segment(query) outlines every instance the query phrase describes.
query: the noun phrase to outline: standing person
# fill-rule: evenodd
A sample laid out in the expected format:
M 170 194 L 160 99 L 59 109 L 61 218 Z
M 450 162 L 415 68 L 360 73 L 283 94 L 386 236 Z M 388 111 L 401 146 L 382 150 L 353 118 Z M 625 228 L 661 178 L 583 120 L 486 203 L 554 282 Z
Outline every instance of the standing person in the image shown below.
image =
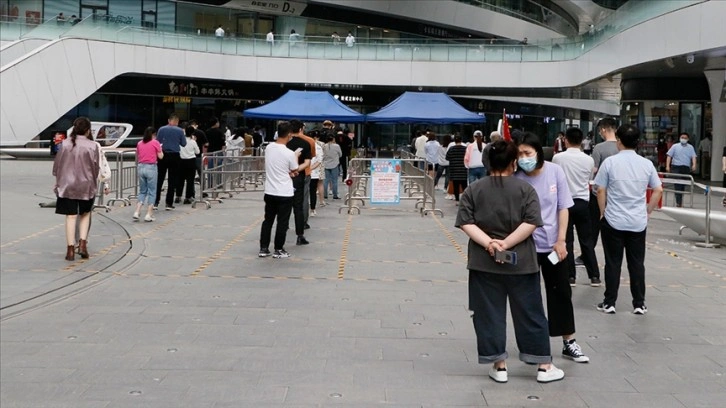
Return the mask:
M 466 148 L 461 143 L 461 136 L 457 135 L 454 138 L 454 145 L 450 147 L 446 155 L 446 158 L 449 162 L 450 179 L 453 185 L 453 192 L 455 201 L 458 205 L 460 196 L 460 192 L 467 188 L 467 170 L 464 163 Z
M 349 31 L 347 36 L 345 40 L 346 45 L 350 48 L 354 46 L 356 41 L 354 35 L 353 37 L 352 32 Z
M 333 199 L 339 199 L 338 192 L 338 183 L 339 171 L 342 154 L 340 147 L 336 143 L 336 137 L 329 134 L 327 142 L 323 150 L 323 164 L 325 171 L 324 190 L 324 199 L 328 199 L 328 194 L 332 189 Z
M 270 29 L 270 30 L 266 35 L 266 41 L 271 47 L 274 46 L 274 33 L 272 29 Z
M 291 136 L 287 143 L 287 147 L 292 151 L 301 153 L 297 156 L 299 165 L 298 172 L 292 179 L 294 189 L 293 204 L 293 210 L 295 225 L 295 231 L 297 236 L 296 245 L 305 245 L 309 244 L 304 235 L 305 226 L 304 213 L 304 203 L 305 185 L 306 177 L 305 170 L 309 168 L 312 156 L 310 144 L 299 135 L 302 125 L 300 121 L 289 122 Z M 278 138 L 280 137 L 278 132 Z
M 208 143 L 205 132 L 200 129 L 197 121 L 193 119 L 189 121 L 190 126 L 194 127 L 194 138 L 199 148 L 200 153 L 196 155 L 196 170 L 201 184 L 201 177 L 202 155 L 207 153 Z
M 443 137 L 442 142 L 438 149 L 437 154 L 437 159 L 438 167 L 435 178 L 434 183 L 434 188 L 436 188 L 441 177 L 444 176 L 444 186 L 443 190 L 447 191 L 449 179 L 449 170 L 448 172 L 449 163 L 446 159 L 446 155 L 448 148 L 452 141 L 451 136 L 447 134 Z
M 427 132 L 417 131 L 417 136 L 414 141 L 415 155 L 416 157 L 422 159 L 419 163 L 419 168 L 424 171 L 424 166 L 426 157 L 426 153 L 425 148 L 427 140 L 428 142 Z
M 722 157 L 722 171 L 724 175 L 722 182 L 722 187 L 726 189 L 726 147 L 725 145 L 723 150 Z M 722 204 L 725 208 L 726 206 L 726 194 L 723 199 Z
M 195 130 L 193 126 L 186 126 L 185 133 L 187 144 L 181 148 L 180 153 L 181 165 L 180 163 L 181 172 L 180 170 L 181 175 L 179 180 L 180 184 L 177 192 L 180 196 L 184 188 L 184 184 L 186 184 L 185 198 L 182 204 L 191 204 L 195 197 L 195 190 L 194 181 L 196 170 L 196 155 L 200 153 L 200 150 L 194 138 L 194 134 Z M 175 201 L 175 202 L 179 202 L 179 195 Z
M 339 45 L 341 41 L 340 37 L 336 31 L 335 31 L 331 34 L 331 38 L 334 45 Z
M 508 382 L 506 342 L 506 306 L 509 301 L 520 360 L 526 363 L 538 365 L 537 381 L 543 383 L 561 380 L 565 373 L 553 365 L 547 323 L 543 308 L 535 244 L 532 235 L 536 227 L 542 225 L 541 212 L 536 192 L 530 185 L 511 176 L 516 169 L 517 147 L 511 142 L 498 141 L 494 143 L 489 156 L 492 175 L 470 186 L 463 194 L 455 225 L 468 235 L 469 303 L 477 340 L 478 360 L 480 364 L 493 363 L 488 376 L 497 383 Z M 497 262 L 497 257 L 503 251 L 516 252 L 517 264 Z
M 139 191 L 137 205 L 132 217 L 135 221 L 139 219 L 141 210 L 144 205 L 149 205 L 143 221 L 150 222 L 156 220 L 153 216 L 153 209 L 156 196 L 158 177 L 157 161 L 164 157 L 161 146 L 156 139 L 156 130 L 152 127 L 146 127 L 143 139 L 137 143 L 137 157 L 138 165 L 137 169 L 138 175 Z
M 324 188 L 326 177 L 325 160 L 325 154 L 324 150 L 325 146 L 324 140 L 327 137 L 325 133 L 317 132 L 316 135 L 316 150 L 318 153 L 320 164 L 318 168 L 319 170 L 319 179 L 316 190 L 315 194 L 317 195 L 317 202 L 321 208 L 328 204 L 324 201 Z
M 173 113 L 168 117 L 168 124 L 160 128 L 157 133 L 157 140 L 162 147 L 164 157 L 158 163 L 158 177 L 155 203 L 154 207 L 158 207 L 160 201 L 161 191 L 168 171 L 169 176 L 165 202 L 167 212 L 174 209 L 173 201 L 175 197 L 175 191 L 178 189 L 179 184 L 180 158 L 180 148 L 186 145 L 186 139 L 184 131 L 178 127 L 179 119 L 177 115 Z M 181 196 L 180 192 L 176 196 Z
M 320 181 L 324 174 L 324 167 L 322 164 L 324 155 L 322 145 L 319 141 L 319 132 L 317 131 L 310 132 L 314 138 L 316 146 L 316 154 L 313 156 L 310 167 L 311 171 L 309 187 L 310 192 L 309 196 L 310 216 L 316 216 L 316 209 L 318 198 L 319 196 L 322 205 L 322 185 Z
M 218 118 L 213 117 L 210 119 L 211 127 L 205 131 L 208 144 L 208 153 L 210 156 L 207 160 L 206 167 L 213 170 L 222 163 L 223 151 L 226 147 L 226 142 L 227 138 L 225 134 L 222 130 Z M 210 174 L 206 181 L 207 183 L 207 189 L 216 189 L 221 182 L 221 174 Z
M 490 142 L 486 144 L 482 153 L 482 160 L 484 167 L 487 171 L 490 167 L 488 156 L 490 150 L 494 142 L 502 140 L 501 134 L 497 131 L 492 131 L 490 134 Z
M 594 146 L 592 156 L 594 163 L 594 167 L 593 171 L 596 176 L 599 168 L 607 158 L 618 153 L 615 131 L 617 128 L 617 122 L 612 118 L 604 118 L 599 121 L 597 127 L 600 135 L 604 141 Z M 593 248 L 597 247 L 598 238 L 600 233 L 600 211 L 597 200 L 597 186 L 593 184 L 592 186 L 590 199 L 588 204 L 590 215 L 592 231 L 591 235 Z M 578 257 L 575 262 L 582 265 L 583 261 Z
M 62 145 L 55 158 L 52 173 L 55 178 L 54 192 L 57 194 L 56 213 L 65 215 L 65 228 L 67 245 L 66 260 L 73 261 L 75 254 L 76 225 L 78 222 L 79 236 L 79 253 L 82 259 L 89 258 L 87 244 L 91 215 L 98 187 L 98 180 L 100 169 L 100 146 L 92 140 L 91 123 L 87 117 L 79 117 L 74 122 L 70 137 L 62 142 Z
M 569 272 L 569 278 L 570 286 L 576 286 L 576 268 L 574 258 L 574 228 L 577 228 L 578 239 L 582 255 L 582 259 L 592 286 L 598 288 L 601 284 L 600 275 L 591 235 L 592 231 L 589 209 L 589 201 L 590 197 L 589 182 L 592 177 L 594 165 L 594 159 L 581 151 L 582 131 L 578 128 L 571 127 L 567 129 L 565 142 L 568 149 L 552 158 L 552 162 L 558 165 L 563 169 L 574 204 L 569 209 L 568 223 L 566 237 L 566 246 L 567 254 L 566 265 Z
M 538 136 L 532 133 L 525 133 L 518 146 L 519 150 L 518 166 L 522 171 L 517 172 L 515 177 L 527 182 L 535 189 L 539 200 L 543 224 L 533 232 L 537 255 L 537 259 L 543 278 L 547 301 L 547 311 L 550 337 L 562 337 L 563 343 L 562 356 L 579 363 L 589 363 L 589 358 L 582 353 L 580 346 L 576 343 L 574 310 L 571 299 L 572 291 L 569 282 L 569 272 L 565 261 L 567 256 L 566 241 L 569 208 L 573 206 L 573 202 L 564 172 L 558 165 L 545 161 L 543 148 Z M 555 262 L 549 259 L 556 256 Z
M 667 153 L 666 166 L 666 172 L 680 174 L 688 175 L 692 172 L 696 172 L 696 153 L 694 147 L 689 142 L 689 134 L 683 131 L 679 136 L 680 143 L 672 146 Z M 682 207 L 682 193 L 675 193 L 676 207 Z M 681 184 L 676 184 L 674 187 L 676 191 L 684 191 L 685 185 Z
M 337 130 L 336 141 L 340 148 L 342 153 L 340 160 L 341 172 L 341 178 L 344 183 L 347 177 L 347 171 L 348 161 L 351 155 L 352 151 L 352 141 L 346 132 L 342 130 Z
M 465 165 L 468 169 L 468 183 L 470 184 L 486 176 L 486 170 L 483 163 L 482 156 L 485 145 L 483 141 L 483 135 L 480 130 L 476 130 L 473 135 L 474 137 L 474 142 L 466 146 Z
M 219 39 L 223 39 L 225 35 L 225 32 L 221 25 L 221 23 L 215 31 L 215 37 Z
M 640 156 L 636 152 L 640 137 L 639 129 L 631 125 L 622 125 L 616 131 L 619 152 L 603 163 L 595 179 L 598 189 L 598 200 L 602 225 L 602 241 L 605 260 L 605 290 L 603 302 L 597 305 L 598 310 L 608 314 L 614 314 L 620 283 L 621 268 L 624 250 L 626 256 L 632 297 L 633 313 L 643 315 L 648 311 L 645 301 L 645 271 L 644 262 L 646 247 L 646 230 L 649 216 L 657 205 L 662 195 L 663 190 L 661 181 L 651 161 Z M 650 202 L 646 203 L 645 197 L 647 188 L 653 189 Z
M 289 36 L 289 41 L 291 45 L 291 46 L 295 46 L 296 43 L 300 41 L 300 35 L 296 33 L 296 32 L 293 28 Z
M 707 132 L 704 138 L 700 142 L 698 148 L 700 156 L 701 172 L 701 177 L 706 180 L 710 180 L 711 154 L 712 146 L 711 137 L 711 133 Z
M 288 226 L 293 204 L 294 188 L 292 178 L 298 176 L 300 170 L 297 157 L 299 153 L 293 152 L 285 146 L 290 140 L 290 123 L 284 121 L 278 124 L 278 139 L 267 147 L 265 153 L 265 173 L 266 177 L 264 198 L 265 206 L 265 213 L 261 228 L 259 257 L 287 258 L 291 255 L 284 248 Z M 269 249 L 272 226 L 277 221 L 274 245 L 274 254 Z
M 428 163 L 428 169 L 429 176 L 433 179 L 438 171 L 439 163 L 438 158 L 441 145 L 436 139 L 436 134 L 432 132 L 428 134 L 428 140 L 425 145 L 426 159 Z
M 554 154 L 557 154 L 564 151 L 566 149 L 565 144 L 565 136 L 564 132 L 559 132 L 558 131 L 557 136 L 554 143 Z
M 592 131 L 588 131 L 587 136 L 582 140 L 581 147 L 584 154 L 588 155 L 588 156 L 592 154 L 592 148 L 593 150 L 592 141 Z M 567 141 L 567 136 L 566 134 L 565 141 Z
M 310 227 L 308 223 L 310 211 L 310 185 L 312 170 L 309 165 L 305 170 L 303 200 L 303 215 L 304 229 L 309 229 Z M 299 138 L 307 142 L 310 150 L 311 162 L 317 153 L 316 144 L 314 139 L 304 134 L 304 124 L 298 120 L 291 120 L 290 122 L 292 129 L 293 138 Z

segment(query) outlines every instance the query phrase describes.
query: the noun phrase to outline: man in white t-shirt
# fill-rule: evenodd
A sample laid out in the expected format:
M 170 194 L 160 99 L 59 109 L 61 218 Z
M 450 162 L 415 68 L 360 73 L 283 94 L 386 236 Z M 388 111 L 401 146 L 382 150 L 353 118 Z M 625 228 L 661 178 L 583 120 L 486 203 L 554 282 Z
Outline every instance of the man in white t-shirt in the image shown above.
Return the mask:
M 265 151 L 265 171 L 266 175 L 264 200 L 265 204 L 265 214 L 261 229 L 259 257 L 288 258 L 290 254 L 284 248 L 288 226 L 293 204 L 294 191 L 292 177 L 297 176 L 300 171 L 297 157 L 300 153 L 288 149 L 286 145 L 291 135 L 291 126 L 287 121 L 279 123 L 277 131 L 277 138 L 274 143 L 270 143 Z M 270 252 L 269 248 L 272 226 L 277 218 L 277 225 L 274 246 L 274 253 Z
M 274 34 L 272 29 L 267 33 L 266 38 L 266 42 L 272 46 L 274 45 Z
M 221 25 L 219 25 L 219 26 L 215 31 L 215 37 L 219 38 L 220 39 L 224 38 L 225 34 L 225 32 Z
M 425 146 L 428 139 L 427 132 L 418 131 L 419 136 L 414 140 L 415 156 L 418 158 L 423 159 L 418 163 L 418 167 L 423 170 L 426 157 Z

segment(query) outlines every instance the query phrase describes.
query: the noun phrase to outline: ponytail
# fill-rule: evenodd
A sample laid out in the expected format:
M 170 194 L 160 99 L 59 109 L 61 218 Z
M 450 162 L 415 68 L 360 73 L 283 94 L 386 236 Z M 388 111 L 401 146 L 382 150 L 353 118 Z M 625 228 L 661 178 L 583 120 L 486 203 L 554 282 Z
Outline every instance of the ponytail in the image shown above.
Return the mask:
M 86 117 L 79 117 L 73 121 L 73 128 L 70 135 L 71 140 L 74 148 L 76 145 L 76 138 L 79 134 L 83 136 L 89 135 L 89 139 L 91 139 L 90 134 L 91 125 L 90 120 Z

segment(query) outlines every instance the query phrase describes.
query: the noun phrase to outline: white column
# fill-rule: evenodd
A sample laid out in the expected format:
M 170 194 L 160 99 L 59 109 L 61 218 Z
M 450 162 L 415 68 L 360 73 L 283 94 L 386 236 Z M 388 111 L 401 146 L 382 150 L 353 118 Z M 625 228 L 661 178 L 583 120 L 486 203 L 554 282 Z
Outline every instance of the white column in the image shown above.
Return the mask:
M 722 181 L 724 176 L 722 169 L 722 157 L 723 149 L 726 144 L 726 88 L 726 69 L 718 69 L 714 70 L 706 70 L 704 73 L 708 81 L 710 90 L 712 107 L 713 125 L 712 135 L 713 135 L 712 147 L 711 180 L 716 181 Z M 721 99 L 723 95 L 724 99 Z

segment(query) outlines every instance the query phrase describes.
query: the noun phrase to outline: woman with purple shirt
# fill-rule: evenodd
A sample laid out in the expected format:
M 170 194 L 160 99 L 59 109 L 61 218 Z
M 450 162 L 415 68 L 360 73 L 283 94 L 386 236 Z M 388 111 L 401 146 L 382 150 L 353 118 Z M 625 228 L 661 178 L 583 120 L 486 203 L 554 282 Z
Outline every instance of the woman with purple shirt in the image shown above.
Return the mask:
M 519 151 L 518 165 L 520 169 L 515 176 L 527 182 L 534 188 L 538 195 L 542 214 L 543 226 L 537 228 L 533 234 L 537 253 L 537 257 L 545 285 L 550 337 L 562 336 L 563 342 L 562 356 L 576 362 L 585 363 L 590 360 L 582 352 L 574 337 L 575 333 L 574 311 L 571 299 L 572 292 L 569 283 L 569 275 L 565 260 L 567 254 L 565 242 L 568 219 L 568 208 L 574 205 L 564 172 L 558 165 L 549 162 L 545 162 L 543 148 L 538 135 L 526 132 L 518 145 Z

